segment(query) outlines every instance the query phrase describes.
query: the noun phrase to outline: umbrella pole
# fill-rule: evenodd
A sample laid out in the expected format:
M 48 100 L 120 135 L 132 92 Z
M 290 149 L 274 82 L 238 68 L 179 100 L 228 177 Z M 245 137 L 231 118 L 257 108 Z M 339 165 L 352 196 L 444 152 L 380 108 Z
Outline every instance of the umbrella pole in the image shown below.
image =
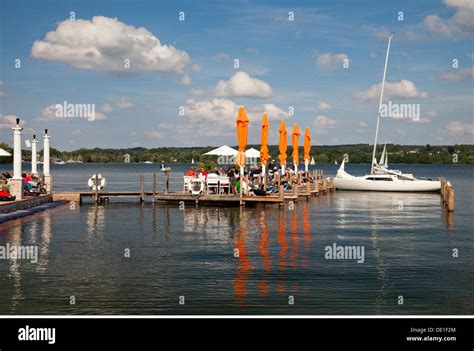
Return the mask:
M 265 191 L 266 191 L 266 165 L 264 164 L 262 164 L 262 171 L 263 183 Z
M 243 203 L 243 199 L 242 201 L 243 196 L 243 192 L 244 176 L 244 168 L 242 164 L 240 167 L 240 204 L 242 207 Z

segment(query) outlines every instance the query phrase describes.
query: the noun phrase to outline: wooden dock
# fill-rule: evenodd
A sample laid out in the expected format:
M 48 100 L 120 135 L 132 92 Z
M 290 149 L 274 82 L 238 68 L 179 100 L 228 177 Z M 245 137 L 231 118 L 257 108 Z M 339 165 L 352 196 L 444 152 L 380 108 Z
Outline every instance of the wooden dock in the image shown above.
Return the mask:
M 249 203 L 253 204 L 258 203 L 267 203 L 282 204 L 286 201 L 297 201 L 300 197 L 307 198 L 314 196 L 325 195 L 330 192 L 334 191 L 332 179 L 324 179 L 321 172 L 313 172 L 314 182 L 302 183 L 301 176 L 298 179 L 295 177 L 289 180 L 292 184 L 293 188 L 288 191 L 284 191 L 278 179 L 278 192 L 274 194 L 265 196 L 251 196 L 245 193 L 241 198 L 239 194 L 208 194 L 205 192 L 195 197 L 191 193 L 182 191 L 170 191 L 170 178 L 169 174 L 162 175 L 163 181 L 159 184 L 163 185 L 162 189 L 158 190 L 158 181 L 159 175 L 153 173 L 152 191 L 145 191 L 144 175 L 140 175 L 140 191 L 91 191 L 53 192 L 53 201 L 62 200 L 82 204 L 83 199 L 92 199 L 97 203 L 108 203 L 111 198 L 137 198 L 141 204 L 150 198 L 152 202 L 177 203 L 182 202 L 200 204 L 242 204 Z M 182 175 L 180 179 L 173 183 L 183 182 Z

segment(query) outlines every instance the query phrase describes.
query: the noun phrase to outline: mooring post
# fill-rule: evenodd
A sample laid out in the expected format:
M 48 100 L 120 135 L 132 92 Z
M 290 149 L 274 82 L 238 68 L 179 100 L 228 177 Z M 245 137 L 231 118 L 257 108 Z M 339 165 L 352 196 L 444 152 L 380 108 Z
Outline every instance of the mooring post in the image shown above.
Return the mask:
M 98 173 L 96 173 L 95 176 L 95 183 L 94 181 L 95 187 L 95 201 L 97 205 L 99 202 L 99 182 Z
M 169 190 L 169 175 L 168 171 L 165 171 L 165 194 L 168 194 Z
M 143 203 L 145 199 L 144 182 L 144 174 L 141 174 L 140 177 L 140 203 Z
M 454 187 L 450 186 L 448 188 L 448 193 L 447 206 L 448 212 L 453 212 L 454 210 Z
M 294 194 L 297 198 L 298 196 L 298 177 L 297 174 L 293 180 L 294 190 Z
M 152 190 L 153 194 L 153 202 L 155 202 L 156 194 L 156 173 L 153 173 L 153 186 Z

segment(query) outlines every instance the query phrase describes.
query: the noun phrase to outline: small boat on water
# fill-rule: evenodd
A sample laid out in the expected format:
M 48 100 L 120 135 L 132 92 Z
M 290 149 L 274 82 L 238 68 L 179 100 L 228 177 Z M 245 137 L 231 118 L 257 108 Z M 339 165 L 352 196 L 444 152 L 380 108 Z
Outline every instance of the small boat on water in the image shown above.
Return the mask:
M 147 164 L 153 164 L 153 162 L 151 161 L 145 161 L 142 163 Z
M 310 165 L 315 165 L 316 164 L 314 158 L 315 157 L 312 157 L 310 163 Z
M 372 158 L 371 173 L 363 176 L 352 176 L 344 170 L 345 163 L 344 159 L 341 164 L 334 179 L 334 185 L 336 189 L 345 190 L 371 191 L 388 192 L 439 192 L 441 188 L 441 182 L 428 179 L 417 178 L 412 174 L 405 174 L 397 170 L 390 170 L 388 166 L 388 155 L 385 143 L 379 163 L 376 159 L 376 153 L 378 134 L 380 122 L 380 113 L 382 105 L 386 74 L 390 47 L 392 36 L 390 36 L 388 42 L 382 84 L 377 121 L 374 146 Z
M 338 165 L 338 163 L 336 159 L 334 162 L 335 165 Z
M 191 162 L 191 164 L 195 164 L 195 162 L 194 157 Z
M 161 166 L 160 170 L 164 172 L 170 172 L 171 170 L 171 168 L 169 167 L 165 167 L 164 163 L 163 165 L 162 163 Z

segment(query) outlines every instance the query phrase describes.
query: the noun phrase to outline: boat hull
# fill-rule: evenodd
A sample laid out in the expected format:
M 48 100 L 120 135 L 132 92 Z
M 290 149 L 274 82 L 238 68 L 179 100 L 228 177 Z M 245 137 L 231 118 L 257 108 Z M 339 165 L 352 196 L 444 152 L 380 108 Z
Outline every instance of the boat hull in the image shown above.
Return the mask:
M 388 192 L 439 192 L 441 187 L 440 181 L 422 180 L 401 180 L 391 181 L 369 180 L 357 177 L 345 179 L 336 177 L 334 180 L 334 185 L 336 189 L 343 190 L 365 191 Z

